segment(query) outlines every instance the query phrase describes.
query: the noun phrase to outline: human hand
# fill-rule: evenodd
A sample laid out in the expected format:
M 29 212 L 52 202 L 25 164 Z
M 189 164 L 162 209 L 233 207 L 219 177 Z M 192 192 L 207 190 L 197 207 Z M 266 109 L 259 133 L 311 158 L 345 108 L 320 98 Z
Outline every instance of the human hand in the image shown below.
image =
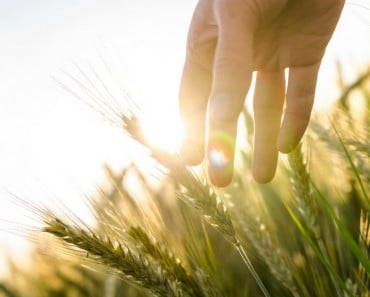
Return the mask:
M 232 179 L 237 121 L 249 88 L 253 71 L 257 71 L 253 102 L 255 127 L 253 162 L 252 172 L 256 181 L 263 183 L 270 181 L 275 174 L 278 156 L 278 151 L 286 153 L 292 150 L 299 142 L 309 122 L 320 63 L 343 8 L 345 0 L 200 0 L 195 10 L 189 31 L 187 46 L 187 54 L 183 72 L 180 90 L 180 111 L 185 123 L 185 138 L 181 154 L 189 165 L 197 165 L 203 160 L 205 149 L 207 153 L 209 176 L 213 184 L 220 187 L 228 185 Z M 286 89 L 284 71 L 287 67 L 289 71 Z M 284 101 L 286 106 L 282 122 Z

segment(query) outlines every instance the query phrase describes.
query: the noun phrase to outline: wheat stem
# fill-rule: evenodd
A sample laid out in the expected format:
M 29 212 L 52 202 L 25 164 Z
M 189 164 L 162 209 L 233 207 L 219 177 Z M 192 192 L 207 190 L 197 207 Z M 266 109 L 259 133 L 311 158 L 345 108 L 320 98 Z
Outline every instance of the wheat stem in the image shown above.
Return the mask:
M 251 274 L 255 280 L 259 287 L 265 297 L 269 297 L 271 296 L 264 285 L 258 274 L 255 269 L 246 252 L 242 245 L 241 245 L 239 241 L 236 241 L 234 244 L 235 249 L 237 250 L 246 266 L 247 266 Z
M 369 260 L 370 252 L 370 216 L 369 212 L 363 210 L 361 213 L 360 224 L 360 233 L 359 244 L 362 249 L 362 250 Z M 361 296 L 367 297 L 370 296 L 370 277 L 369 275 L 364 268 L 364 266 L 360 263 L 358 268 L 358 272 L 359 278 L 361 282 L 361 287 L 360 285 L 361 291 L 362 291 Z

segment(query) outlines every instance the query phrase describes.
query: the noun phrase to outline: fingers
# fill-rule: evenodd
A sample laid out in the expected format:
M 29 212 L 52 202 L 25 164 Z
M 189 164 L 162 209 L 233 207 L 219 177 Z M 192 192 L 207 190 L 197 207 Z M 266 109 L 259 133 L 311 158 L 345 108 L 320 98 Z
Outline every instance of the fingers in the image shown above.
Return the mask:
M 213 68 L 213 77 L 208 114 L 208 134 L 207 153 L 209 177 L 214 185 L 221 187 L 228 185 L 232 178 L 234 159 L 235 143 L 237 123 L 239 114 L 243 106 L 246 94 L 249 87 L 251 78 L 252 38 L 250 20 L 246 14 L 246 12 L 241 9 L 242 5 L 231 5 L 226 1 L 218 1 L 216 9 L 216 20 L 219 26 L 217 44 Z
M 254 178 L 257 182 L 264 183 L 268 182 L 274 177 L 278 158 L 278 151 L 276 147 L 276 143 L 280 127 L 282 110 L 285 97 L 285 84 L 284 69 L 277 72 L 257 72 L 254 96 L 254 109 L 255 131 L 254 147 L 253 166 L 252 171 Z
M 185 134 L 181 150 L 181 154 L 186 163 L 190 165 L 197 165 L 203 160 L 205 148 L 205 134 L 206 112 L 208 100 L 211 88 L 213 60 L 216 43 L 217 30 L 210 14 L 211 9 L 208 7 L 211 1 L 200 1 L 194 13 L 189 32 L 187 47 L 187 54 L 182 76 L 180 90 L 180 113 L 185 125 Z
M 191 61 L 187 61 L 183 71 L 183 74 L 180 91 L 180 113 L 184 123 L 185 129 L 185 133 L 181 149 L 181 154 L 185 162 L 190 165 L 197 165 L 203 160 L 205 148 L 205 137 L 206 111 L 209 94 L 210 93 L 211 77 L 210 73 L 200 67 Z
M 314 101 L 314 97 L 317 79 L 320 63 L 315 63 L 317 64 L 300 67 L 293 67 L 289 69 L 289 74 L 286 98 L 286 109 L 284 114 L 284 118 L 282 123 L 277 142 L 277 146 L 278 150 L 284 153 L 287 153 L 294 149 L 301 139 L 308 125 Z

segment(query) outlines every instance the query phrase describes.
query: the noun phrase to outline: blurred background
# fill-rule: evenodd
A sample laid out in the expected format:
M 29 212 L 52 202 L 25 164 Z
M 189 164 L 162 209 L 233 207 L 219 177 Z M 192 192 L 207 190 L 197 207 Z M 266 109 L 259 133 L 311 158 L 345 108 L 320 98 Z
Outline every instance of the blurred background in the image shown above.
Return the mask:
M 160 145 L 168 147 L 175 144 L 165 140 L 174 140 L 178 136 L 177 113 L 177 96 L 182 66 L 184 61 L 187 30 L 196 1 L 185 0 L 90 1 L 0 0 L 0 222 L 27 220 L 14 211 L 9 192 L 46 204 L 52 204 L 57 198 L 70 208 L 77 209 L 83 216 L 85 204 L 81 198 L 93 191 L 103 178 L 102 164 L 120 167 L 136 156 L 129 148 L 121 132 L 102 120 L 97 114 L 60 87 L 57 81 L 67 84 L 65 72 L 73 74 L 79 66 L 84 71 L 109 72 L 108 79 L 115 80 L 120 88 L 127 90 L 146 114 L 151 128 L 148 133 Z M 343 14 L 323 62 L 317 90 L 316 108 L 327 108 L 338 95 L 337 82 L 337 66 L 339 61 L 344 74 L 343 79 L 348 83 L 370 66 L 370 7 L 366 0 L 346 1 Z M 0 248 L 13 252 L 24 247 L 22 241 L 0 223 Z

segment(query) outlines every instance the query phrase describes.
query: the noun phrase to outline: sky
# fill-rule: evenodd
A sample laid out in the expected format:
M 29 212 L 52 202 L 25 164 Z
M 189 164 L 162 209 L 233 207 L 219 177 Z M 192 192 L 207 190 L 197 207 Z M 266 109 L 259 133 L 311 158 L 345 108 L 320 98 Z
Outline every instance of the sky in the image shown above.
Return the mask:
M 116 83 L 116 87 L 127 90 L 148 115 L 157 130 L 156 139 L 166 139 L 168 134 L 158 135 L 158 131 L 163 131 L 173 126 L 176 117 L 178 88 L 184 59 L 187 30 L 196 0 L 148 0 L 122 1 L 72 0 L 57 1 L 43 0 L 0 0 L 0 209 L 0 221 L 18 221 L 19 217 L 9 198 L 9 192 L 46 204 L 53 203 L 54 199 L 60 199 L 70 208 L 81 209 L 83 195 L 92 193 L 103 178 L 102 164 L 107 163 L 116 168 L 124 165 L 136 154 L 129 146 L 122 133 L 104 121 L 94 112 L 58 86 L 57 80 L 68 85 L 70 81 L 66 77 L 65 72 L 75 74 L 77 65 L 87 73 L 100 72 L 108 81 Z M 326 106 L 339 94 L 336 86 L 335 63 L 338 59 L 343 66 L 345 82 L 350 82 L 370 65 L 370 9 L 366 0 L 347 1 L 341 18 L 321 67 L 317 92 L 316 106 Z M 1 232 L 0 222 L 0 248 L 10 246 L 13 250 L 19 243 L 15 237 L 9 237 L 9 232 Z M 104 62 L 109 66 L 109 74 L 103 66 Z

